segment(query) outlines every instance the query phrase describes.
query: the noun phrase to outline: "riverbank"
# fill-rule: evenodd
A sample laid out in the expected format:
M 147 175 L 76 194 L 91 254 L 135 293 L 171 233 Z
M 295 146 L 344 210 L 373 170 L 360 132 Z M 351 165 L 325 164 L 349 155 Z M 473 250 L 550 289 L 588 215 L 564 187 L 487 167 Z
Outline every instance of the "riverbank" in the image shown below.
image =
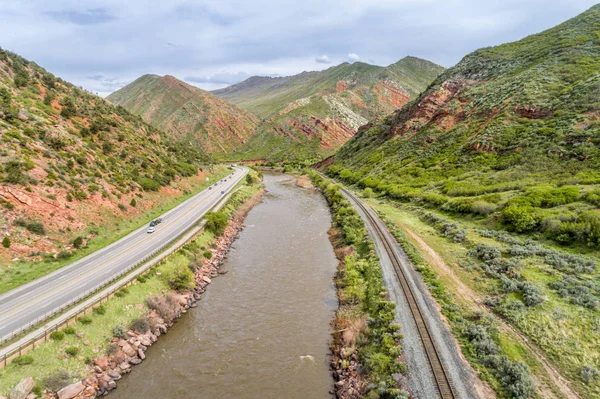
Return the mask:
M 339 262 L 335 281 L 339 302 L 339 307 L 332 322 L 331 366 L 335 384 L 334 394 L 336 398 L 355 399 L 364 397 L 373 398 L 409 398 L 405 384 L 406 364 L 402 360 L 402 352 L 400 326 L 394 323 L 394 314 L 395 304 L 388 300 L 378 259 L 374 250 L 373 243 L 368 237 L 364 224 L 350 203 L 342 196 L 339 185 L 335 185 L 320 176 L 315 171 L 310 171 L 309 175 L 315 185 L 321 189 L 329 204 L 334 217 L 334 223 L 329 235 Z
M 257 184 L 241 186 L 220 212 L 206 216 L 209 222 L 204 230 L 188 244 L 144 275 L 140 276 L 134 284 L 118 292 L 107 302 L 62 331 L 55 332 L 50 340 L 31 351 L 0 371 L 0 394 L 11 393 L 11 398 L 25 391 L 33 392 L 38 396 L 49 398 L 90 398 L 114 389 L 117 381 L 135 365 L 143 362 L 147 348 L 157 341 L 158 337 L 168 331 L 178 317 L 185 313 L 203 293 L 214 277 L 219 275 L 218 268 L 234 239 L 241 229 L 243 220 L 248 211 L 260 201 L 263 191 Z

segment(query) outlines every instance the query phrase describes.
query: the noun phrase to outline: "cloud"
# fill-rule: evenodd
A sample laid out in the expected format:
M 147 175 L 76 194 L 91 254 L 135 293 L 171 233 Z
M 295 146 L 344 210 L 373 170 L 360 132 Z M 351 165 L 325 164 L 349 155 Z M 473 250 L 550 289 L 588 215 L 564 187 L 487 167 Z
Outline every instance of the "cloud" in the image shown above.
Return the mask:
M 331 62 L 331 61 L 327 55 L 323 55 L 315 58 L 315 62 L 322 64 L 330 64 Z
M 250 77 L 250 75 L 244 72 L 231 73 L 223 72 L 208 76 L 188 76 L 183 79 L 190 83 L 207 83 L 218 84 L 231 85 L 242 81 Z
M 106 9 L 100 8 L 95 8 L 93 9 L 88 9 L 82 12 L 69 10 L 61 11 L 47 11 L 45 14 L 59 21 L 72 23 L 78 25 L 90 25 L 99 24 L 115 20 L 115 16 L 109 13 Z
M 360 56 L 358 54 L 354 53 L 349 53 L 347 56 L 347 58 L 351 61 L 355 62 L 360 60 Z
M 37 63 L 56 75 L 94 91 L 105 92 L 147 73 L 185 77 L 203 89 L 233 83 L 252 75 L 286 76 L 306 71 L 323 69 L 340 60 L 376 60 L 378 65 L 389 65 L 408 55 L 424 58 L 445 66 L 452 66 L 467 54 L 479 48 L 516 40 L 556 25 L 594 5 L 598 0 L 549 1 L 545 0 L 511 0 L 488 2 L 477 0 L 371 0 L 367 1 L 323 0 L 255 0 L 251 2 L 212 0 L 85 0 L 28 0 L 24 1 L 0 1 L 0 45 Z

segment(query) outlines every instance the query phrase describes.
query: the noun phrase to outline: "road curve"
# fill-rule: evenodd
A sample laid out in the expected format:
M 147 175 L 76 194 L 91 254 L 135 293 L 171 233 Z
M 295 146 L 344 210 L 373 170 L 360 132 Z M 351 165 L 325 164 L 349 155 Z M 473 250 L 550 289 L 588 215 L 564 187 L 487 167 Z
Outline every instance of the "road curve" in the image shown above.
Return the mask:
M 376 252 L 380 260 L 383 275 L 390 299 L 396 303 L 396 317 L 401 327 L 405 356 L 408 367 L 408 386 L 414 398 L 453 398 L 478 399 L 482 397 L 473 383 L 477 377 L 472 369 L 460 354 L 460 349 L 441 318 L 435 301 L 420 276 L 413 268 L 407 256 L 376 213 L 359 199 L 344 189 L 342 193 L 353 205 L 365 223 L 368 232 L 375 244 Z M 426 348 L 408 299 L 408 294 L 416 302 L 431 339 L 434 341 L 435 351 L 452 386 L 451 391 L 440 389 L 438 371 L 434 375 L 432 368 L 431 355 Z M 394 267 L 399 267 L 410 293 L 406 293 Z
M 0 296 L 0 342 L 44 315 L 54 311 L 91 289 L 111 280 L 117 274 L 138 262 L 156 250 L 167 244 L 191 227 L 222 198 L 221 191 L 228 192 L 248 173 L 248 168 L 236 166 L 232 177 L 228 176 L 226 181 L 221 181 L 217 187 L 207 188 L 161 216 L 162 220 L 154 233 L 148 234 L 146 225 L 106 247 L 49 274 L 8 292 Z

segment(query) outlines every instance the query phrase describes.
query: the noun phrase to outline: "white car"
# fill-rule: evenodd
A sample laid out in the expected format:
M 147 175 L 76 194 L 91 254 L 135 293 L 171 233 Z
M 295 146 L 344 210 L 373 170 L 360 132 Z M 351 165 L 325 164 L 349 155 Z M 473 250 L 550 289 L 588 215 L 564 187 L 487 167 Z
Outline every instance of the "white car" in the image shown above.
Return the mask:
M 155 226 L 150 226 L 147 231 L 147 233 L 154 233 L 155 231 Z

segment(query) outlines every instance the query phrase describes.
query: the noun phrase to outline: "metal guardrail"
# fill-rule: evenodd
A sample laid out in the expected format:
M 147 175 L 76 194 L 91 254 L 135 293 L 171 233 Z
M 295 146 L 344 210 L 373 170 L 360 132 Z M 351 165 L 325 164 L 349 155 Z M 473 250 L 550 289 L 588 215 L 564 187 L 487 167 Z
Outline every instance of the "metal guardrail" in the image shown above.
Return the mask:
M 20 356 L 24 350 L 29 348 L 33 349 L 38 341 L 46 342 L 49 334 L 65 327 L 72 321 L 101 303 L 106 301 L 117 291 L 128 285 L 140 275 L 150 269 L 163 260 L 186 245 L 188 240 L 204 227 L 204 223 L 197 224 L 203 220 L 204 215 L 196 220 L 190 227 L 150 254 L 112 277 L 111 279 L 103 282 L 90 289 L 71 300 L 59 308 L 47 313 L 17 330 L 9 335 L 0 338 L 0 344 L 7 342 L 25 332 L 44 321 L 62 313 L 87 297 L 97 292 L 113 283 L 140 266 L 147 263 L 146 267 L 140 269 L 135 273 L 130 276 L 95 301 L 89 304 L 66 319 L 50 327 L 44 329 L 44 331 L 21 344 L 17 347 L 3 354 L 0 358 L 0 367 L 5 366 L 16 356 Z M 234 190 L 226 196 L 219 200 L 211 210 L 220 209 L 226 202 L 237 190 Z M 180 244 L 165 252 L 166 249 L 176 243 L 176 240 L 181 240 Z M 235 183 L 238 184 L 245 174 Z M 162 253 L 158 258 L 154 257 Z M 151 260 L 155 258 L 153 262 Z

